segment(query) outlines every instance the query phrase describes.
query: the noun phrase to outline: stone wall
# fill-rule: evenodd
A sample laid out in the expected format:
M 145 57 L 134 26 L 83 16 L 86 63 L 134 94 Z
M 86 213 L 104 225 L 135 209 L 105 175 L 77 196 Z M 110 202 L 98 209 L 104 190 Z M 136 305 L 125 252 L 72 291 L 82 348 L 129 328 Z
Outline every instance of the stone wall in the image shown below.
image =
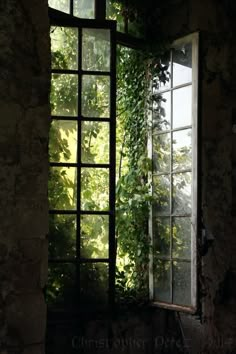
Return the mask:
M 50 52 L 49 47 L 49 27 L 47 11 L 47 0 L 40 1 L 34 0 L 0 0 L 0 158 L 0 354 L 6 354 L 10 353 L 39 354 L 44 353 L 44 346 L 46 315 L 46 308 L 42 289 L 44 288 L 47 276 L 47 244 L 46 237 L 48 230 L 47 184 L 48 176 L 48 154 L 47 150 L 49 125 Z

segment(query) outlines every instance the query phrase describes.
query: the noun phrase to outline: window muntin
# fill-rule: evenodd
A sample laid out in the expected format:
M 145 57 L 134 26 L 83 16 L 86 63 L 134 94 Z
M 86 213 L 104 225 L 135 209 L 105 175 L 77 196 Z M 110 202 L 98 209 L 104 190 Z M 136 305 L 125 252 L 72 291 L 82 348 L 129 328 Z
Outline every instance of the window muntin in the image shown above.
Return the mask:
M 113 23 L 107 21 L 98 25 L 96 21 L 84 20 L 77 20 L 77 25 L 62 26 L 53 24 L 51 28 L 52 62 L 52 83 L 51 98 L 52 110 L 49 151 L 50 155 L 49 199 L 50 217 L 49 248 L 49 271 L 47 295 L 49 304 L 51 309 L 61 307 L 65 309 L 71 308 L 81 310 L 83 304 L 89 304 L 90 308 L 102 308 L 114 300 L 115 240 L 114 231 L 115 182 L 115 44 L 112 38 L 115 28 Z M 102 45 L 97 49 L 98 41 Z
M 170 52 L 170 59 L 168 60 L 170 79 L 166 84 L 157 84 L 152 92 L 158 96 L 153 105 L 152 124 L 152 132 L 149 144 L 149 154 L 153 161 L 152 182 L 152 192 L 154 199 L 149 222 L 153 251 L 150 260 L 150 295 L 153 302 L 161 306 L 177 308 L 193 311 L 196 307 L 196 274 L 197 270 L 196 259 L 197 193 L 197 79 L 198 57 L 198 35 L 194 34 L 176 42 Z

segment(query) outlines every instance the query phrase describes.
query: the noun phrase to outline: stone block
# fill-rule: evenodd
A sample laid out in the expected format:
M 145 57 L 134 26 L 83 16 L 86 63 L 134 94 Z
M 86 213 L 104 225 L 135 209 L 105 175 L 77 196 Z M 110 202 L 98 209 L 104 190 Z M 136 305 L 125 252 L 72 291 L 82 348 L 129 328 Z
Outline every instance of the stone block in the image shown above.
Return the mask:
M 26 262 L 32 262 L 30 261 L 39 262 L 43 257 L 43 248 L 44 240 L 43 240 L 35 238 L 33 239 L 25 239 L 19 240 L 19 247 Z
M 29 199 L 23 199 L 17 200 L 17 205 L 15 213 L 15 221 L 17 225 L 17 234 L 14 236 L 19 239 L 26 239 L 39 238 L 44 239 L 48 232 L 48 218 L 49 220 L 48 213 L 48 204 L 47 200 L 38 200 L 35 198 L 31 198 L 33 199 L 27 198 Z
M 6 316 L 8 327 L 16 332 L 19 339 L 24 345 L 28 345 L 36 343 L 43 343 L 44 341 L 46 326 L 46 306 L 43 295 L 39 293 L 27 293 L 20 295 L 16 295 L 6 309 Z

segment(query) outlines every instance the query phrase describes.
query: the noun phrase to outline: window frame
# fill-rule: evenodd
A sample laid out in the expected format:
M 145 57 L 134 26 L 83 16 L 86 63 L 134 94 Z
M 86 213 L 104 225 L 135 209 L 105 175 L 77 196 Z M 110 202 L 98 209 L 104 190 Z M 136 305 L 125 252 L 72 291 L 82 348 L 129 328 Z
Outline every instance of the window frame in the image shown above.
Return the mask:
M 66 313 L 74 312 L 79 314 L 85 312 L 101 311 L 105 312 L 114 306 L 115 292 L 115 256 L 116 252 L 115 235 L 115 188 L 116 166 L 115 135 L 116 137 L 116 69 L 116 25 L 114 21 L 103 19 L 82 19 L 60 11 L 53 9 L 49 7 L 50 26 L 56 26 L 82 29 L 82 28 L 101 29 L 106 29 L 110 30 L 111 55 L 111 66 L 110 71 L 105 74 L 110 78 L 110 118 L 95 118 L 83 117 L 79 111 L 75 117 L 53 116 L 50 117 L 51 121 L 56 120 L 67 120 L 77 122 L 78 126 L 77 147 L 80 150 L 81 138 L 81 126 L 82 122 L 91 121 L 105 122 L 109 123 L 110 128 L 109 139 L 110 146 L 109 159 L 109 163 L 103 164 L 93 163 L 95 164 L 79 162 L 73 163 L 50 162 L 49 165 L 52 167 L 62 166 L 63 167 L 75 167 L 77 171 L 77 206 L 75 210 L 58 210 L 49 209 L 49 215 L 75 215 L 77 220 L 76 239 L 76 250 L 77 256 L 75 261 L 70 260 L 69 262 L 79 268 L 81 264 L 89 264 L 98 263 L 107 264 L 108 268 L 108 302 L 107 307 L 95 308 L 86 308 L 80 304 L 79 295 L 77 305 L 72 307 L 63 307 L 59 305 L 52 306 L 48 306 L 49 313 L 51 314 L 63 311 Z M 109 210 L 99 211 L 82 210 L 80 204 L 80 194 L 81 190 L 80 175 L 81 168 L 100 168 L 109 169 Z M 107 258 L 86 258 L 81 257 L 79 248 L 80 244 L 80 221 L 82 215 L 107 215 L 109 219 L 108 225 L 108 240 L 109 250 Z M 67 259 L 57 259 L 49 259 L 48 262 L 52 264 L 59 264 L 68 263 Z M 80 277 L 77 270 L 75 289 L 78 293 L 80 288 Z M 89 71 L 86 75 L 103 75 L 103 72 Z M 84 70 L 79 68 L 74 72 L 77 72 L 78 77 L 83 75 Z M 51 69 L 51 73 L 66 72 L 66 70 Z M 81 83 L 78 89 L 78 94 L 81 95 Z
M 180 46 L 188 43 L 192 43 L 192 122 L 192 166 L 191 201 L 192 205 L 191 214 L 191 306 L 180 305 L 173 303 L 173 293 L 172 296 L 172 303 L 158 301 L 154 299 L 154 279 L 153 268 L 154 264 L 153 257 L 153 252 L 150 252 L 149 265 L 149 293 L 152 306 L 191 313 L 196 313 L 197 309 L 197 287 L 198 269 L 197 260 L 198 256 L 197 251 L 198 225 L 198 190 L 199 180 L 198 176 L 199 172 L 198 166 L 199 156 L 198 152 L 199 148 L 198 143 L 199 143 L 198 134 L 199 125 L 198 120 L 198 83 L 199 61 L 199 33 L 196 32 L 175 40 L 170 47 L 170 52 L 174 49 Z M 150 209 L 149 226 L 149 233 L 151 241 L 151 248 L 153 251 L 153 208 Z M 150 129 L 148 139 L 148 155 L 151 160 L 153 158 L 152 137 L 152 129 Z M 158 91 L 161 92 L 169 92 L 178 86 L 171 85 L 169 89 Z M 152 112 L 150 112 L 148 118 L 152 126 Z M 173 279 L 171 279 L 171 292 L 173 292 Z M 171 116 L 173 113 L 173 102 L 171 102 Z M 149 176 L 152 185 L 152 171 Z M 153 187 L 151 187 L 151 193 L 153 196 Z M 172 215 L 172 209 L 169 214 Z M 170 199 L 173 198 L 171 194 Z M 172 255 L 170 259 L 172 262 Z

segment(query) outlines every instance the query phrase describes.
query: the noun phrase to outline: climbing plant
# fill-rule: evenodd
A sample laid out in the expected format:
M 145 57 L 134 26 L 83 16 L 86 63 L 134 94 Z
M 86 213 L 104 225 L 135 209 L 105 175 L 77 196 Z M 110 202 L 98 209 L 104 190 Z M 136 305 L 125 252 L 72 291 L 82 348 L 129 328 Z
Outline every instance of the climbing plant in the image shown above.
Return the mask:
M 160 62 L 160 55 L 152 54 L 148 49 L 144 51 L 130 49 L 123 47 L 118 47 L 117 80 L 117 156 L 116 218 L 117 254 L 117 267 L 116 282 L 119 301 L 138 302 L 148 300 L 148 281 L 150 246 L 150 241 L 148 233 L 148 221 L 152 198 L 150 191 L 151 183 L 148 176 L 152 169 L 152 160 L 148 158 L 147 143 L 150 130 L 150 123 L 147 115 L 152 108 L 154 99 L 159 103 L 162 99 L 157 95 L 153 94 L 152 85 L 160 80 L 165 82 L 168 78 L 167 67 Z M 154 76 L 157 80 L 151 81 Z

